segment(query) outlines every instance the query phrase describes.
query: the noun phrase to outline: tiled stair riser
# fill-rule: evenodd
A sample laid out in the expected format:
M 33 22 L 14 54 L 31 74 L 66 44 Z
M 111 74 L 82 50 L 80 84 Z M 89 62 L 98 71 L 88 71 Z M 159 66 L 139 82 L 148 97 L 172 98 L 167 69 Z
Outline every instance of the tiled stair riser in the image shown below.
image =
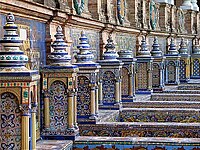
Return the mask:
M 154 101 L 200 101 L 200 94 L 173 94 L 169 93 L 171 94 L 152 94 L 151 97 L 151 99 L 149 100 Z
M 149 123 L 136 122 L 132 123 L 128 122 L 111 122 L 113 123 L 107 122 L 103 122 L 105 123 L 101 123 L 94 125 L 80 125 L 80 130 L 81 136 L 96 136 L 125 137 L 161 137 L 186 138 L 200 138 L 200 133 L 199 135 L 200 129 L 200 124 L 198 123 L 189 123 L 191 124 L 185 123 L 157 123 L 153 122 Z
M 136 109 L 129 109 L 123 110 L 120 114 L 120 121 L 123 122 L 169 122 L 186 123 L 190 123 L 194 122 L 196 123 L 200 123 L 200 114 L 198 110 L 192 109 L 177 109 L 167 108 L 169 109 L 163 108 L 158 109 L 154 108 L 138 108 Z
M 200 102 L 194 101 L 196 102 L 180 101 L 136 101 L 138 102 L 130 103 L 123 104 L 123 108 L 187 108 L 200 109 Z

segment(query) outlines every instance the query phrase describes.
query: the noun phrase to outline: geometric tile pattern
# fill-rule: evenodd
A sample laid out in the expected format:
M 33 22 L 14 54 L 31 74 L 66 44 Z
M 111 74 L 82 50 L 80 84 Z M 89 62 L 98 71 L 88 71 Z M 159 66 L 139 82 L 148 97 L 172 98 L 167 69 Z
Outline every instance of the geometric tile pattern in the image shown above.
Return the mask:
M 169 62 L 167 68 L 168 66 L 167 72 L 168 70 L 168 81 L 169 83 L 173 83 L 176 82 L 176 67 L 174 62 L 172 61 Z
M 110 71 L 106 71 L 103 75 L 102 81 L 103 89 L 104 89 L 103 92 L 103 103 L 114 103 L 115 101 L 115 75 L 114 73 Z
M 127 68 L 123 67 L 122 70 L 123 74 L 122 79 L 122 88 L 121 86 L 122 91 L 122 95 L 128 95 L 128 91 L 129 87 L 128 84 L 129 86 L 129 72 Z
M 193 76 L 200 76 L 200 64 L 198 59 L 194 59 L 193 64 Z
M 91 107 L 90 109 L 91 101 L 91 96 L 90 92 L 91 94 L 90 85 L 89 86 L 90 82 L 90 81 L 87 77 L 83 76 L 79 76 L 78 79 L 78 90 L 79 88 L 77 95 L 77 115 L 80 116 L 90 115 L 90 111 Z
M 138 63 L 137 66 L 138 64 L 138 69 L 137 67 L 138 73 L 138 89 L 143 90 L 144 90 L 148 88 L 148 82 L 147 67 L 147 63 Z
M 186 78 L 186 65 L 184 60 L 180 60 L 180 69 L 179 76 L 180 80 L 185 80 Z
M 152 78 L 152 84 L 154 85 L 152 85 L 155 89 L 155 87 L 159 87 L 160 85 L 160 72 L 159 65 L 157 63 L 153 63 L 153 67 Z
M 17 150 L 20 149 L 21 145 L 21 113 L 19 109 L 19 107 L 17 103 L 17 98 L 14 94 L 7 92 L 0 95 L 0 136 L 0 149 L 3 150 L 9 150 L 13 149 Z
M 67 89 L 64 83 L 60 81 L 56 81 L 51 84 L 49 92 L 50 104 L 49 108 L 50 110 L 50 130 L 56 132 L 65 131 L 68 127 L 68 104 L 67 93 L 66 89 Z

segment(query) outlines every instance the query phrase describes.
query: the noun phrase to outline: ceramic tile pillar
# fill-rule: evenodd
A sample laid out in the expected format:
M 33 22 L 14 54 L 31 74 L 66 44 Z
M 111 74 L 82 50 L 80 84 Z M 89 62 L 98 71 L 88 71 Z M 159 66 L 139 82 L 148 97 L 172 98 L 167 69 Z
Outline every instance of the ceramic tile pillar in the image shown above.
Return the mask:
M 18 26 L 14 23 L 15 19 L 13 14 L 8 14 L 6 18 L 7 23 L 4 27 L 5 31 L 5 34 L 3 38 L 0 42 L 2 46 L 2 50 L 0 52 L 0 100 L 0 112 L 1 116 L 0 121 L 1 124 L 0 129 L 0 138 L 1 136 L 0 145 L 0 149 L 31 149 L 35 148 L 36 139 L 35 135 L 36 131 L 33 126 L 36 124 L 35 119 L 36 121 L 35 115 L 31 115 L 32 111 L 37 107 L 37 86 L 39 78 L 38 71 L 33 71 L 26 68 L 25 65 L 28 61 L 28 57 L 19 49 L 23 41 L 19 39 L 17 32 Z M 9 125 L 6 124 L 9 122 Z M 10 132 L 12 129 L 12 133 Z M 31 105 L 34 104 L 34 106 Z
M 122 102 L 133 102 L 134 99 L 135 101 L 135 65 L 136 59 L 134 58 L 131 50 L 121 50 L 118 52 L 119 56 L 118 60 L 120 60 L 124 63 L 122 67 L 122 84 L 121 88 L 122 94 Z
M 160 49 L 160 45 L 158 44 L 158 40 L 156 36 L 154 39 L 154 41 L 152 47 L 152 49 L 151 54 L 154 59 L 153 61 L 153 65 L 152 80 L 152 86 L 154 91 L 163 91 L 164 89 L 164 69 L 165 67 L 164 68 L 165 63 L 164 65 L 165 58 L 162 54 L 162 51 Z
M 165 84 L 170 85 L 178 85 L 180 81 L 179 80 L 179 68 L 180 60 L 180 56 L 178 52 L 173 38 L 171 38 L 171 39 L 168 51 L 167 50 L 167 54 L 165 54 L 166 59 L 165 64 Z
M 137 58 L 136 78 L 136 94 L 148 94 L 152 93 L 152 65 L 153 59 L 149 50 L 147 47 L 146 41 L 145 37 L 143 37 L 141 43 L 140 49 L 137 54 L 136 58 Z
M 62 32 L 62 26 L 57 26 L 55 37 L 56 39 L 51 46 L 54 50 L 48 57 L 50 64 L 44 67 L 41 71 L 42 80 L 43 104 L 43 109 L 41 110 L 45 116 L 42 116 L 42 123 L 44 126 L 41 132 L 43 139 L 53 139 L 57 138 L 62 139 L 74 139 L 78 133 L 78 129 L 76 125 L 75 118 L 77 114 L 74 106 L 76 102 L 75 101 L 76 82 L 77 82 L 76 78 L 78 67 L 70 63 L 71 57 L 65 50 L 68 45 L 67 45 L 63 39 L 64 36 Z
M 193 48 L 191 56 L 191 78 L 200 78 L 200 47 L 199 42 L 197 38 L 195 38 L 193 42 Z
M 122 67 L 123 63 L 119 60 L 117 59 L 118 57 L 118 55 L 116 51 L 115 52 L 115 47 L 112 39 L 110 35 L 109 37 L 106 46 L 105 45 L 106 50 L 103 55 L 103 59 L 98 61 L 101 66 L 100 73 L 100 85 L 99 90 L 101 91 L 99 101 L 99 108 L 104 109 L 120 109 L 121 105 L 121 75 Z
M 188 54 L 188 50 L 186 42 L 185 43 L 184 38 L 181 38 L 181 41 L 179 51 L 180 57 L 181 55 L 180 61 L 180 65 L 179 78 L 180 82 L 188 82 L 190 78 L 190 55 Z
M 184 10 L 192 10 L 193 8 L 193 3 L 192 5 L 191 0 L 184 0 L 183 4 L 179 7 L 182 8 Z
M 97 96 L 97 92 L 96 90 L 98 86 L 97 84 L 98 82 L 98 74 L 100 66 L 98 63 L 93 62 L 94 58 L 94 56 L 92 52 L 90 52 L 90 46 L 88 43 L 88 39 L 83 31 L 81 33 L 81 37 L 79 38 L 80 42 L 77 48 L 80 50 L 76 57 L 76 61 L 77 60 L 75 64 L 79 67 L 79 70 L 77 76 L 78 89 L 77 94 L 77 114 L 78 122 L 79 124 L 92 123 L 96 123 L 97 115 L 97 111 L 98 107 L 96 107 L 97 103 Z

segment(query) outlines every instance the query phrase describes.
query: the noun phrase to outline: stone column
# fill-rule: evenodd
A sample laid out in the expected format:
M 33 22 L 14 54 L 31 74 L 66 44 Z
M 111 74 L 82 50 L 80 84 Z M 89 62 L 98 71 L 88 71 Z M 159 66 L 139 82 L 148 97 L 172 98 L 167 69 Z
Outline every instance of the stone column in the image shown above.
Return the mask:
M 77 88 L 74 95 L 74 127 L 77 128 L 78 128 L 77 121 Z
M 99 107 L 98 109 L 99 99 L 99 94 L 98 85 L 96 85 L 95 95 L 96 97 L 96 101 L 95 99 L 96 105 L 95 106 L 96 108 L 95 109 L 96 113 L 94 114 L 98 115 Z
M 96 99 L 95 92 L 95 86 L 92 85 L 91 90 L 91 117 L 95 117 L 95 97 Z
M 100 79 L 99 84 L 99 90 L 98 91 L 99 95 L 98 93 L 99 97 L 99 104 L 102 104 L 102 99 L 103 101 L 102 96 L 102 81 Z
M 120 102 L 120 83 L 119 79 L 117 79 L 115 85 L 116 86 L 115 89 L 115 102 L 118 103 Z
M 181 9 L 186 10 L 192 10 L 193 8 L 193 4 L 192 6 L 191 0 L 184 0 L 183 4 L 180 6 Z
M 197 4 L 197 0 L 191 0 L 191 1 L 193 8 L 194 11 L 199 11 L 199 8 Z
M 74 116 L 73 118 L 74 112 L 74 107 L 73 103 L 74 99 L 74 94 L 70 91 L 69 90 L 68 99 L 68 126 L 70 129 L 74 128 Z
M 133 96 L 133 74 L 131 74 L 133 73 L 129 74 L 129 93 L 128 91 L 129 95 L 129 96 Z
M 22 104 L 21 103 L 20 108 L 22 112 L 22 117 L 21 132 L 21 149 L 24 150 L 29 150 L 29 125 L 30 111 L 29 113 L 30 109 L 28 104 Z
M 44 119 L 45 129 L 48 129 L 50 126 L 50 117 L 49 110 L 50 112 L 49 107 L 49 98 L 45 93 L 44 102 Z
M 32 108 L 31 114 L 32 116 L 32 149 L 35 150 L 36 148 L 36 115 L 37 109 L 37 105 L 36 102 Z

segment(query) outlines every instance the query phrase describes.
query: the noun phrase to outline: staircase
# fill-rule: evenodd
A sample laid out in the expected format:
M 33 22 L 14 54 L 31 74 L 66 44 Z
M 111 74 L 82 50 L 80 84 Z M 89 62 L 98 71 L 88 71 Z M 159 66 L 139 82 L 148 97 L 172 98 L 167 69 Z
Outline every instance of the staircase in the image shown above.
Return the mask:
M 181 87 L 167 87 L 165 91 L 161 93 L 154 93 L 151 95 L 142 95 L 136 96 L 136 101 L 132 103 L 124 103 L 121 111 L 100 111 L 99 117 L 100 119 L 98 123 L 94 125 L 81 125 L 80 128 L 81 137 L 78 137 L 75 142 L 74 148 L 75 150 L 80 147 L 81 144 L 84 149 L 84 144 L 88 146 L 87 148 L 90 149 L 91 145 L 102 148 L 106 148 L 110 145 L 115 146 L 111 148 L 125 149 L 124 147 L 128 148 L 141 149 L 153 149 L 158 150 L 171 149 L 186 149 L 196 150 L 200 149 L 200 91 L 196 90 L 200 87 L 198 84 L 190 84 L 188 85 L 181 85 Z

